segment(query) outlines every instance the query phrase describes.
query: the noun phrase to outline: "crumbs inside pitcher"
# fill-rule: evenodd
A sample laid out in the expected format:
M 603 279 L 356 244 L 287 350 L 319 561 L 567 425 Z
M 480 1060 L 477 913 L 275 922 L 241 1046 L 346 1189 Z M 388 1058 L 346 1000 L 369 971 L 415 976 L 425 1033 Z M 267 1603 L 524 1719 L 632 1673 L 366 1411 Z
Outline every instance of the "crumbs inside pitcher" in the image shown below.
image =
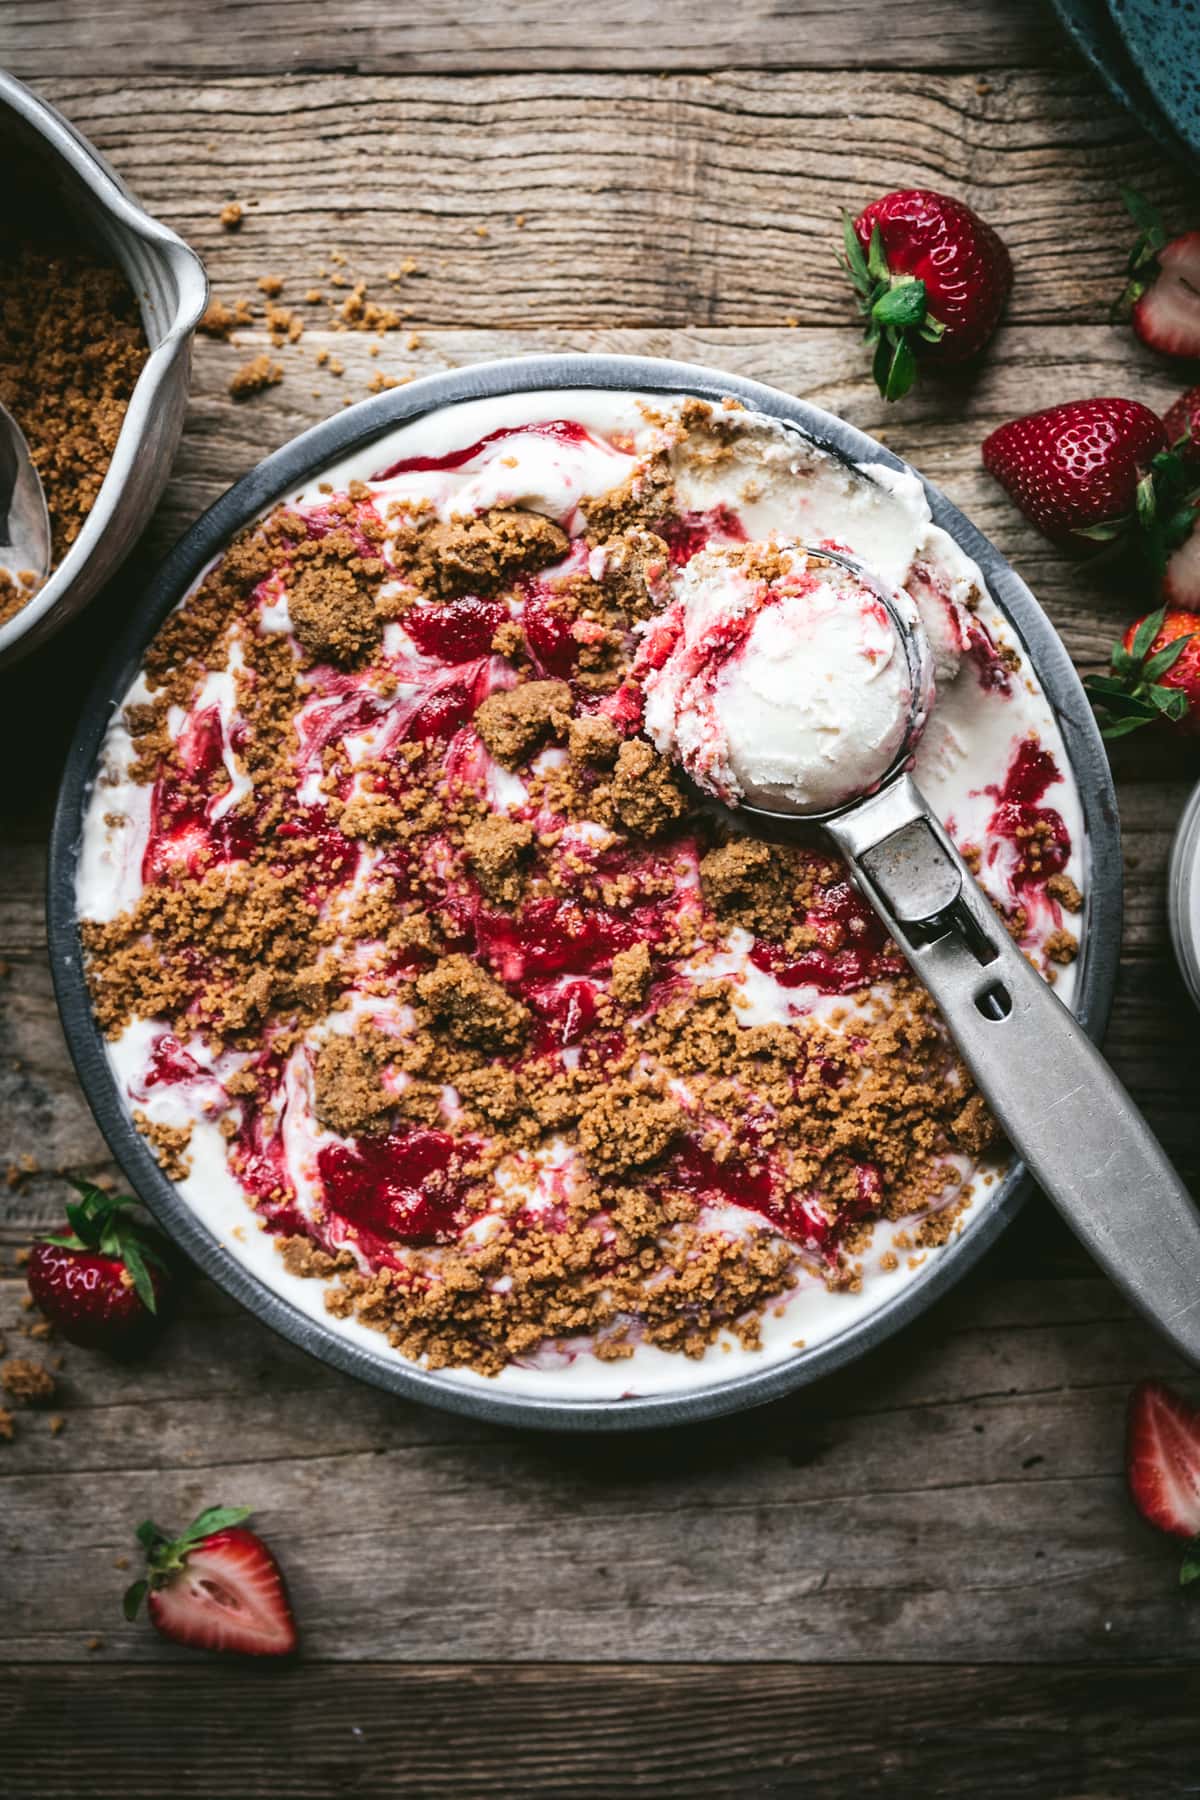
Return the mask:
M 17 181 L 22 200 L 6 202 L 0 222 L 0 400 L 21 427 L 44 488 L 51 525 L 52 568 L 57 567 L 74 543 L 97 497 L 112 458 L 133 390 L 149 353 L 135 297 L 121 272 L 81 235 L 68 213 L 37 181 Z M 16 579 L 0 570 L 0 625 L 8 621 L 31 599 L 39 586 L 35 572 L 19 572 Z

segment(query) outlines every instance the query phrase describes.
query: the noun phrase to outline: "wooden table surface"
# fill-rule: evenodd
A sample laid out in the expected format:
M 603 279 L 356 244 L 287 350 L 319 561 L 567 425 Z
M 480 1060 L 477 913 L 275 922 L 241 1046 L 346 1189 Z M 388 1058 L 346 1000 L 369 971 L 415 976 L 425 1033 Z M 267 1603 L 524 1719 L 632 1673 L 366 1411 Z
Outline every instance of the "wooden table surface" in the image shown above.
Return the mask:
M 916 1327 L 849 1371 L 754 1414 L 684 1431 L 588 1441 L 505 1431 L 400 1403 L 309 1362 L 202 1283 L 152 1361 L 127 1369 L 68 1346 L 60 1379 L 61 1433 L 30 1412 L 0 1454 L 0 1787 L 7 1796 L 674 1795 L 1012 1794 L 1139 1797 L 1200 1792 L 1200 1613 L 1175 1584 L 1176 1552 L 1132 1514 L 1122 1476 L 1122 1411 L 1131 1382 L 1151 1372 L 1198 1386 L 1117 1297 L 1038 1199 L 980 1268 Z M 1 679 L 0 1165 L 18 1165 L 0 1200 L 0 1323 L 11 1353 L 59 1349 L 27 1340 L 16 1251 L 62 1211 L 62 1173 L 105 1170 L 106 1150 L 73 1078 L 52 1000 L 40 895 L 57 770 L 96 657 L 156 556 L 234 477 L 369 383 L 537 349 L 604 349 L 692 358 L 775 383 L 881 434 L 936 479 L 1017 564 L 1087 670 L 1143 596 L 1106 592 L 1039 540 L 980 469 L 978 446 L 988 429 L 1032 405 L 1118 391 L 1164 406 L 1184 382 L 1106 318 L 1129 236 L 1116 189 L 1131 180 L 1185 222 L 1186 185 L 1074 57 L 1039 0 L 659 0 L 566 10 L 543 0 L 404 8 L 351 0 L 332 10 L 294 0 L 1 0 L 1 55 L 95 141 L 149 206 L 199 249 L 226 301 L 278 273 L 295 301 L 338 249 L 375 297 L 410 308 L 414 337 L 306 332 L 271 391 L 235 405 L 229 374 L 266 343 L 261 328 L 197 345 L 192 411 L 162 507 L 132 568 L 49 650 Z M 888 412 L 874 394 L 833 256 L 839 210 L 912 183 L 942 187 L 978 206 L 1011 246 L 1017 279 L 1005 324 L 976 379 L 934 385 Z M 1135 739 L 1119 757 L 1128 907 L 1120 987 L 1108 1044 L 1114 1062 L 1194 1186 L 1200 1179 L 1196 1092 L 1200 1031 L 1171 960 L 1162 898 L 1169 837 L 1198 765 Z M 146 1515 L 177 1523 L 214 1501 L 251 1504 L 287 1567 L 305 1640 L 297 1667 L 248 1670 L 177 1653 L 119 1612 L 134 1525 Z M 229 199 L 247 204 L 236 236 L 217 222 Z M 339 377 L 314 362 L 323 346 L 345 365 Z

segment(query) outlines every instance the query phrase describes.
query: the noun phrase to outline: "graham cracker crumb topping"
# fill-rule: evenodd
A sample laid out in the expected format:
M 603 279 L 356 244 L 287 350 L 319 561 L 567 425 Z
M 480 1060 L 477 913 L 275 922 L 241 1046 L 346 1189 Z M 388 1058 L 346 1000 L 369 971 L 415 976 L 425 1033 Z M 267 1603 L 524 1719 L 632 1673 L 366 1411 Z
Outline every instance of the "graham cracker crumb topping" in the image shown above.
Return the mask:
M 196 1164 L 197 1132 L 219 1131 L 228 1165 L 293 1277 L 323 1281 L 329 1312 L 379 1330 L 407 1358 L 490 1373 L 564 1350 L 622 1362 L 643 1343 L 696 1358 L 717 1340 L 756 1346 L 766 1320 L 799 1282 L 855 1290 L 876 1221 L 905 1222 L 908 1249 L 925 1250 L 953 1231 L 961 1210 L 962 1162 L 993 1147 L 996 1128 L 931 1003 L 831 852 L 816 839 L 779 846 L 729 832 L 642 735 L 640 693 L 630 676 L 642 622 L 666 599 L 666 572 L 703 534 L 678 508 L 669 450 L 654 444 L 617 490 L 581 502 L 574 539 L 554 520 L 510 507 L 446 521 L 426 502 L 389 503 L 372 482 L 295 499 L 242 534 L 158 634 L 144 661 L 145 692 L 125 710 L 130 779 L 152 789 L 138 899 L 124 914 L 82 923 L 95 1014 L 110 1037 L 151 1020 L 149 1062 L 130 1099 L 136 1121 L 175 1180 Z M 712 468 L 737 453 L 738 414 L 697 405 L 682 424 Z M 198 1123 L 182 1129 L 162 1098 L 186 1099 Z M 109 830 L 129 834 L 133 809 L 108 804 Z M 1051 835 L 1031 833 L 1024 854 L 1050 858 Z M 1059 932 L 1049 951 L 1065 961 L 1075 939 Z M 1070 911 L 1073 883 L 1044 889 Z

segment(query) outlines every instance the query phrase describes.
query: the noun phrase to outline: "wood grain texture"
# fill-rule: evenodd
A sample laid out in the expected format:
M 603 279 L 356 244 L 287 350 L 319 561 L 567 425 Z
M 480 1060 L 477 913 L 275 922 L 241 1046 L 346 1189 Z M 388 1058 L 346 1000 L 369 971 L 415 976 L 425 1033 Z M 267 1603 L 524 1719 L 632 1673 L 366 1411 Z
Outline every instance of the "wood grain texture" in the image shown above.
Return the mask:
M 728 68 L 993 68 L 1028 65 L 1066 54 L 1063 42 L 1039 0 L 961 0 L 935 7 L 922 0 L 890 0 L 885 29 L 873 0 L 771 0 L 671 0 L 653 7 L 627 0 L 568 15 L 555 0 L 521 0 L 464 7 L 449 0 L 428 0 L 419 7 L 382 7 L 377 0 L 343 0 L 333 18 L 301 0 L 209 0 L 200 8 L 173 0 L 154 6 L 130 0 L 6 0 L 6 64 L 26 80 L 56 77 L 72 66 L 96 75 L 142 72 L 239 73 L 249 70 L 278 75 L 305 69 L 359 76 L 378 72 L 661 70 Z
M 57 1437 L 46 1413 L 25 1412 L 0 1455 L 0 1732 L 5 1800 L 83 1796 L 483 1796 L 984 1794 L 1172 1799 L 1195 1786 L 1200 1616 L 1175 1584 L 1176 1548 L 1137 1521 L 1124 1490 L 1121 1420 L 1130 1383 L 1151 1373 L 1200 1389 L 1116 1296 L 1042 1201 L 1035 1201 L 978 1270 L 897 1342 L 828 1381 L 747 1416 L 615 1442 L 524 1435 L 403 1404 L 309 1361 L 201 1281 L 153 1359 L 124 1368 L 74 1347 L 31 1343 L 11 1249 L 62 1208 L 61 1171 L 105 1168 L 107 1154 L 73 1076 L 53 1004 L 41 909 L 47 818 L 78 703 L 154 561 L 190 520 L 268 450 L 366 390 L 377 370 L 405 378 L 501 355 L 586 348 L 687 358 L 772 382 L 878 432 L 943 487 L 1018 565 L 1087 669 L 1143 597 L 1105 588 L 1037 538 L 979 467 L 979 441 L 1002 418 L 1055 400 L 1126 391 L 1165 406 L 1184 382 L 1105 320 L 1127 246 L 1117 183 L 1132 180 L 1183 221 L 1185 187 L 1063 46 L 1043 0 L 891 0 L 884 31 L 874 0 L 615 3 L 569 20 L 542 0 L 465 11 L 436 0 L 401 17 L 375 0 L 345 0 L 334 23 L 304 0 L 7 0 L 3 55 L 91 136 L 148 204 L 198 246 L 227 301 L 276 272 L 295 306 L 338 245 L 375 296 L 405 307 L 420 341 L 310 331 L 280 356 L 286 380 L 243 407 L 228 398 L 229 375 L 266 340 L 197 344 L 193 408 L 162 507 L 134 563 L 72 631 L 0 684 L 0 953 L 0 1168 L 30 1152 L 40 1167 L 0 1188 L 0 1329 L 11 1352 L 63 1355 Z M 1004 232 L 1019 272 L 1008 320 L 980 371 L 886 410 L 872 390 L 832 251 L 839 209 L 908 182 L 963 194 Z M 285 1562 L 303 1628 L 305 1661 L 290 1670 L 231 1669 L 187 1659 L 118 1611 L 134 1524 L 150 1512 L 170 1524 L 219 1499 L 250 1503 Z M 1109 1051 L 1191 1181 L 1200 1184 L 1194 1089 L 1200 1019 L 1183 1001 L 1166 934 L 1162 887 L 1171 831 L 1200 762 L 1136 741 L 1119 752 L 1128 920 Z M 221 232 L 217 212 L 232 197 L 248 203 L 241 234 Z M 345 364 L 340 380 L 315 366 L 321 348 Z M 386 274 L 411 256 L 419 267 L 396 287 Z
M 124 1368 L 68 1345 L 57 1400 L 66 1428 L 55 1438 L 44 1413 L 23 1412 L 0 1461 L 0 1588 L 5 1594 L 5 1656 L 17 1661 L 76 1661 L 93 1634 L 105 1640 L 96 1658 L 156 1662 L 174 1654 L 150 1630 L 119 1618 L 119 1595 L 128 1575 L 114 1567 L 141 1516 L 184 1522 L 207 1503 L 250 1504 L 284 1561 L 313 1659 L 473 1661 L 1015 1661 L 1176 1659 L 1200 1656 L 1200 1617 L 1175 1584 L 1176 1547 L 1145 1529 L 1128 1504 L 1122 1469 L 1122 1416 L 1129 1384 L 1149 1371 L 1200 1389 L 1098 1278 L 1027 1279 L 1043 1240 L 1030 1218 L 1019 1272 L 976 1274 L 891 1347 L 811 1389 L 742 1417 L 617 1441 L 524 1434 L 437 1414 L 354 1384 L 279 1341 L 203 1283 L 151 1362 Z M 0 1330 L 21 1350 L 20 1282 L 0 1280 Z
M 610 1800 L 616 1793 L 674 1800 L 737 1794 L 747 1800 L 838 1800 L 919 1794 L 1055 1795 L 1172 1800 L 1194 1790 L 1195 1718 L 1200 1686 L 1195 1670 L 1068 1666 L 1049 1672 L 935 1666 L 795 1669 L 772 1663 L 745 1672 L 699 1664 L 673 1669 L 611 1668 L 586 1662 L 553 1669 L 343 1667 L 234 1671 L 187 1664 L 156 1671 L 73 1668 L 19 1671 L 0 1692 L 0 1729 L 18 1785 L 5 1788 L 10 1800 L 64 1800 L 86 1790 L 136 1800 L 210 1800 L 219 1793 L 259 1800 L 314 1800 L 365 1793 L 382 1800 L 537 1800 L 570 1793 L 577 1800 Z M 122 1748 L 131 1740 L 155 1747 L 139 1765 Z
M 913 73 L 724 72 L 710 76 L 507 75 L 479 78 L 289 76 L 276 79 L 51 79 L 43 89 L 114 162 L 139 196 L 215 262 L 221 280 L 247 292 L 263 273 L 291 271 L 301 293 L 337 245 L 351 251 L 353 268 L 379 290 L 406 256 L 420 264 L 402 294 L 420 323 L 514 329 L 531 325 L 758 325 L 847 323 L 854 309 L 834 259 L 839 213 L 897 185 L 943 187 L 976 206 L 1006 239 L 1018 273 L 1009 313 L 1014 322 L 1102 321 L 1119 288 L 1130 235 L 1117 187 L 1131 181 L 1185 218 L 1185 186 L 1086 74 L 1035 71 L 998 74 L 982 95 L 975 76 Z M 217 213 L 231 197 L 248 203 L 248 221 L 236 235 L 222 234 Z

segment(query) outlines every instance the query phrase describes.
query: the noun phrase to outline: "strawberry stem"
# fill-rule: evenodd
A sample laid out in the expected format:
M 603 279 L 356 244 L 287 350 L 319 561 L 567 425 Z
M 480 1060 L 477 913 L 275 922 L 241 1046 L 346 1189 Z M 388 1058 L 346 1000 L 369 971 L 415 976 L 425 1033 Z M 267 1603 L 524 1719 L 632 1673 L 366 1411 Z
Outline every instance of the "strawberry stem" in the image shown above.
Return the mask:
M 146 1573 L 126 1590 L 123 1602 L 126 1619 L 133 1620 L 149 1588 L 165 1586 L 171 1577 L 186 1565 L 188 1552 L 213 1534 L 243 1522 L 251 1515 L 251 1509 L 244 1507 L 215 1507 L 204 1510 L 179 1537 L 172 1539 L 166 1531 L 151 1520 L 145 1520 L 137 1527 L 136 1536 L 146 1558 Z
M 1074 530 L 1073 536 L 1095 543 L 1114 545 L 1127 542 L 1135 546 L 1158 586 L 1163 579 L 1171 555 L 1191 534 L 1197 523 L 1197 508 L 1200 504 L 1200 487 L 1191 486 L 1192 474 L 1177 446 L 1156 454 L 1138 475 L 1134 512 Z
M 157 1313 L 157 1299 L 149 1264 L 163 1271 L 167 1265 L 140 1223 L 129 1211 L 138 1204 L 132 1196 L 107 1194 L 86 1181 L 67 1177 L 82 1199 L 65 1205 L 70 1233 L 46 1236 L 43 1241 L 65 1248 L 102 1254 L 124 1263 L 140 1301 L 152 1315 Z
M 1180 1584 L 1186 1586 L 1200 1580 L 1200 1533 L 1191 1542 L 1185 1552 L 1180 1571 Z
M 926 284 L 917 277 L 891 273 L 879 226 L 874 225 L 865 255 L 850 214 L 843 212 L 844 265 L 857 295 L 859 308 L 866 320 L 865 339 L 874 346 L 873 374 L 880 393 L 888 402 L 899 399 L 911 389 L 917 373 L 916 344 L 937 342 L 945 332 L 945 323 L 929 313 Z
M 1127 284 L 1110 309 L 1114 320 L 1131 310 L 1159 274 L 1159 253 L 1169 240 L 1159 211 L 1136 190 L 1124 185 L 1120 190 L 1123 202 L 1138 229 L 1138 235 L 1126 263 Z
M 1128 650 L 1120 639 L 1113 645 L 1110 675 L 1086 677 L 1084 685 L 1101 720 L 1101 735 L 1111 742 L 1158 718 L 1177 723 L 1188 711 L 1187 695 L 1179 688 L 1164 684 L 1161 679 L 1175 664 L 1196 633 L 1181 634 L 1153 655 L 1152 646 L 1165 625 L 1166 605 L 1141 619 Z

